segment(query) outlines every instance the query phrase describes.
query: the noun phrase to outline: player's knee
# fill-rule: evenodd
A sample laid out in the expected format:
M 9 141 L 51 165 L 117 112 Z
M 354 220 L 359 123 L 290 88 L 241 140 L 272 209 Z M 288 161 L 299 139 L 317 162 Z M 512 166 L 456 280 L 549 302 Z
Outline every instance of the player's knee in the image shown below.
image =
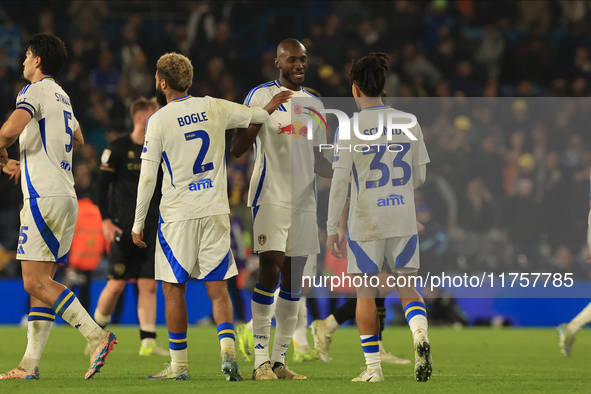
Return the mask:
M 126 281 L 122 280 L 109 280 L 107 286 L 105 290 L 109 292 L 112 296 L 116 296 L 116 297 L 120 296 L 123 292 L 125 288 L 126 284 Z
M 259 283 L 270 282 L 277 284 L 281 271 L 279 267 L 275 264 L 266 264 L 260 266 L 259 273 Z
M 25 291 L 30 295 L 38 298 L 40 297 L 36 297 L 37 291 L 38 291 L 38 287 L 37 278 L 32 275 L 23 275 L 23 282 Z
M 157 289 L 157 283 L 155 280 L 143 279 L 139 279 L 137 283 L 139 292 L 145 294 L 155 294 Z

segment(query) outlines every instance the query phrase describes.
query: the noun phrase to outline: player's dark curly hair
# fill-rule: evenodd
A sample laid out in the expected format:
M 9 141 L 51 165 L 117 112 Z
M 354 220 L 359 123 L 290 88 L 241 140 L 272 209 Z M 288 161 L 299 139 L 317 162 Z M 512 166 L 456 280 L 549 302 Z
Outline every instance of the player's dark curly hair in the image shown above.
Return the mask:
M 386 81 L 386 73 L 388 69 L 387 62 L 389 58 L 385 54 L 380 52 L 378 53 L 374 52 L 356 61 L 352 61 L 352 68 L 349 75 L 351 83 L 357 85 L 366 96 L 373 97 L 380 97 L 384 89 Z
M 34 57 L 39 56 L 41 59 L 41 71 L 44 75 L 48 75 L 53 77 L 57 76 L 63 67 L 67 59 L 67 51 L 65 45 L 61 39 L 51 34 L 39 33 L 33 35 L 29 40 L 25 48 L 25 54 L 29 49 Z

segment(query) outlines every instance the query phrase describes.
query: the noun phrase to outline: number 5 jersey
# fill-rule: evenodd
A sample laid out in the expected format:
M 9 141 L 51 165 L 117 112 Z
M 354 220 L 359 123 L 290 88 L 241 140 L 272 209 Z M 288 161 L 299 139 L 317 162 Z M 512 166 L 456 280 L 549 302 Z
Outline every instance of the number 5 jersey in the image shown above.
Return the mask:
M 20 91 L 16 101 L 16 108 L 27 111 L 32 118 L 25 128 L 19 139 L 21 159 L 21 170 L 23 179 L 21 183 L 24 199 L 32 198 L 66 196 L 76 197 L 72 172 L 73 133 L 80 126 L 73 113 L 69 97 L 57 83 L 50 77 L 46 77 L 39 81 L 28 85 Z

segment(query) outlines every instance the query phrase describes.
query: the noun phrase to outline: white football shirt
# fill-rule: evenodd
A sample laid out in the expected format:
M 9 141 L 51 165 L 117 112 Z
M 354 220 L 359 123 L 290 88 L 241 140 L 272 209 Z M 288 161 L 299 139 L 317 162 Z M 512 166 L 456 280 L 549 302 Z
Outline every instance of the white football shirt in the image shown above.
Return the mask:
M 21 184 L 24 198 L 67 196 L 76 197 L 72 172 L 73 133 L 80 126 L 73 113 L 69 97 L 57 83 L 50 77 L 46 77 L 39 81 L 25 86 L 17 96 L 16 108 L 27 111 L 33 117 L 19 137 L 21 161 L 21 170 L 24 174 L 24 180 Z
M 266 120 L 268 115 L 262 108 L 252 108 L 224 100 L 208 97 L 199 98 L 188 95 L 172 101 L 152 115 L 147 122 L 145 141 L 141 159 L 161 163 L 164 175 L 162 187 L 162 196 L 160 207 L 161 220 L 168 222 L 179 221 L 229 213 L 225 156 L 225 130 L 235 128 L 247 128 L 256 112 L 264 112 Z
M 314 147 L 326 143 L 326 133 L 318 124 L 314 123 L 313 140 L 307 140 L 307 116 L 302 112 L 309 111 L 304 107 L 310 107 L 316 110 L 325 108 L 320 100 L 305 90 L 293 91 L 293 98 L 301 98 L 297 101 L 303 104 L 297 114 L 292 114 L 292 105 L 291 100 L 278 108 L 262 126 L 255 141 L 255 164 L 249 187 L 248 206 L 252 207 L 267 204 L 276 205 L 295 210 L 316 211 L 314 160 Z M 252 89 L 245 100 L 245 104 L 254 106 L 265 107 L 278 92 L 289 90 L 281 85 L 277 79 Z
M 351 193 L 348 224 L 349 237 L 354 241 L 367 241 L 417 234 L 412 167 L 427 164 L 430 160 L 423 139 L 422 131 L 418 124 L 409 130 L 418 140 L 412 141 L 400 130 L 394 130 L 392 140 L 388 141 L 384 126 L 379 138 L 373 141 L 362 140 L 353 133 L 353 119 L 351 119 L 351 140 L 343 140 L 336 136 L 336 143 L 340 150 L 335 152 L 332 169 L 343 168 L 352 171 Z M 398 111 L 387 106 L 367 107 L 358 113 L 359 132 L 368 135 L 375 135 L 378 131 L 379 113 L 383 113 L 384 125 L 386 124 L 386 113 L 390 111 Z

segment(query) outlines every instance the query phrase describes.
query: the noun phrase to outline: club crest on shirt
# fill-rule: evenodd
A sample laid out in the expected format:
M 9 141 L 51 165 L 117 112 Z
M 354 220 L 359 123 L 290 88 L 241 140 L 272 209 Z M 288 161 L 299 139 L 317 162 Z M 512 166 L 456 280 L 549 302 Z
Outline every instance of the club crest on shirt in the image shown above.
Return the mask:
M 134 151 L 130 150 L 129 152 L 128 150 L 128 158 L 131 159 L 135 159 L 135 155 Z
M 266 235 L 262 234 L 260 236 L 259 234 L 258 241 L 261 246 L 265 244 L 267 239 Z

